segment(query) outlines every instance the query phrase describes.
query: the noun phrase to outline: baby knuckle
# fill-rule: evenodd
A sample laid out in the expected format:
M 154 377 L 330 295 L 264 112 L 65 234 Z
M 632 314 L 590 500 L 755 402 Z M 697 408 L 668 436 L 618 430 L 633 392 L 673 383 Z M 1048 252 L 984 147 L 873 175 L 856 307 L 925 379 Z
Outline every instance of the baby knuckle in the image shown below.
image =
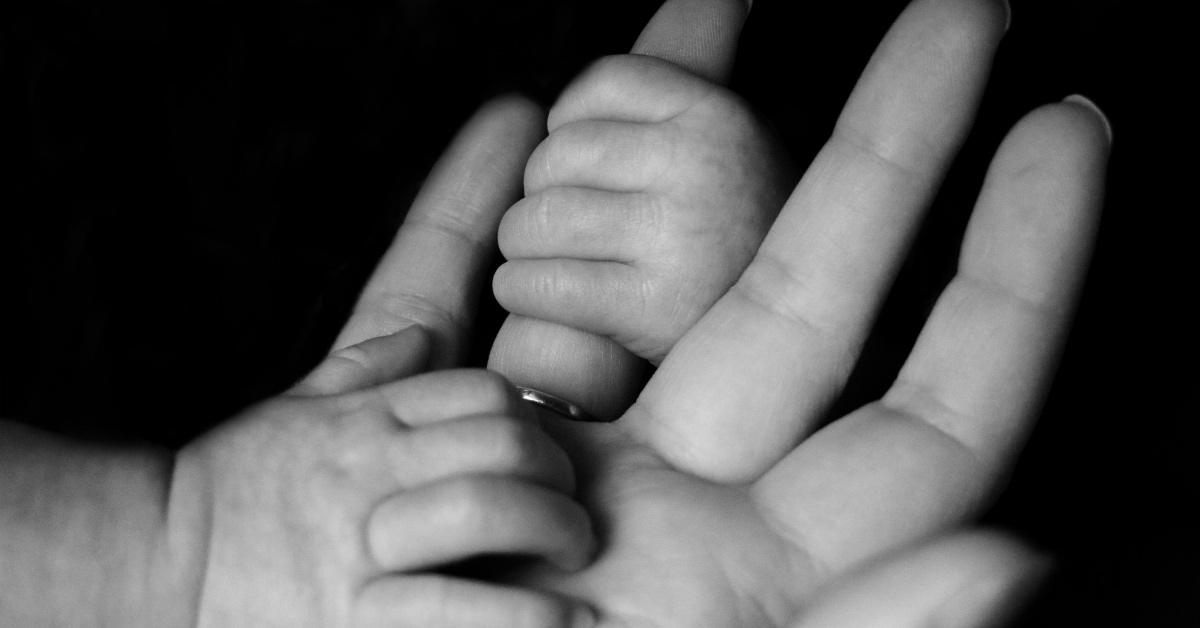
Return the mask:
M 629 54 L 616 54 L 601 57 L 595 60 L 581 75 L 579 81 L 582 84 L 618 89 L 624 87 L 631 74 L 642 71 L 646 66 L 645 58 Z
M 497 239 L 500 251 L 508 259 L 519 259 L 527 253 L 532 245 L 545 239 L 549 232 L 550 194 L 555 187 L 547 190 L 530 194 L 513 205 L 502 217 L 497 232 Z
M 551 185 L 554 180 L 554 169 L 553 165 L 561 152 L 559 139 L 553 134 L 545 139 L 537 146 L 528 159 L 523 175 L 524 188 L 527 195 L 535 193 Z

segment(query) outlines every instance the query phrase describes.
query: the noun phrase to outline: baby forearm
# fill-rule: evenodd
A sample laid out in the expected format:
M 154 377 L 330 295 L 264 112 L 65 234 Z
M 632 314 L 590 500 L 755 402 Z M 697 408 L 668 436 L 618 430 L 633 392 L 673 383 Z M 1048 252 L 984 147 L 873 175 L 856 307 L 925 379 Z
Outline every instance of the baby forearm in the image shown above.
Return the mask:
M 191 538 L 173 544 L 167 533 L 167 507 L 173 455 L 168 451 L 149 448 L 126 448 L 79 443 L 0 419 L 0 626 L 185 626 L 192 611 L 184 563 L 195 562 Z

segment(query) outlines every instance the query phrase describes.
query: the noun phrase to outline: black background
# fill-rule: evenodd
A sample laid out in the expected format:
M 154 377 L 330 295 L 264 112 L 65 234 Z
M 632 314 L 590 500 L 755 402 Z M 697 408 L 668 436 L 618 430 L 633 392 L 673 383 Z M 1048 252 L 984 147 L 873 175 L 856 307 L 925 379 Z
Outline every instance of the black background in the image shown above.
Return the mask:
M 251 402 L 285 387 L 321 357 L 427 170 L 458 125 L 488 96 L 518 89 L 546 103 L 590 58 L 626 50 L 658 3 L 654 0 L 484 2 L 479 0 L 255 3 L 114 1 L 10 3 L 0 10 L 0 300 L 0 414 L 79 436 L 179 445 Z M 1195 203 L 1182 194 L 1191 164 L 1176 156 L 1192 109 L 1183 94 L 1196 76 L 1170 49 L 1186 42 L 1170 28 L 1182 19 L 1153 3 L 1015 0 L 1013 27 L 1002 47 L 980 118 L 897 284 L 840 407 L 852 407 L 882 392 L 952 267 L 960 234 L 989 157 L 1007 128 L 1032 107 L 1079 92 L 1100 103 L 1116 128 L 1108 197 L 1096 258 L 1061 368 L 1038 429 L 986 523 L 1014 532 L 1058 559 L 1059 572 L 1023 621 L 1024 625 L 1199 626 L 1196 517 L 1185 510 L 1198 501 L 1194 430 L 1188 424 L 1194 356 L 1182 297 L 1195 287 L 1184 219 Z M 800 164 L 808 161 L 823 142 L 858 72 L 904 2 L 818 3 L 759 0 L 747 25 L 733 85 L 775 127 Z M 482 348 L 501 313 L 486 303 Z

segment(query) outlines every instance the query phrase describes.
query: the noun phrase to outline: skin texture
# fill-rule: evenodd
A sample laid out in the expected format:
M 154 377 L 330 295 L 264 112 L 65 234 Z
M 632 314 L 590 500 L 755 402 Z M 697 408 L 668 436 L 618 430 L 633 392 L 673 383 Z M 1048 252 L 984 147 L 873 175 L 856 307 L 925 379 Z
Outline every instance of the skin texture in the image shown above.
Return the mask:
M 423 188 L 379 274 L 372 279 L 330 357 L 288 394 L 260 405 L 179 452 L 170 498 L 171 536 L 203 549 L 196 594 L 197 626 L 511 626 L 535 628 L 588 624 L 589 610 L 554 596 L 445 575 L 435 569 L 480 555 L 517 554 L 547 561 L 558 569 L 575 570 L 589 562 L 595 543 L 588 514 L 570 497 L 574 487 L 573 467 L 561 447 L 540 429 L 530 409 L 502 376 L 482 370 L 445 370 L 420 374 L 427 366 L 455 364 L 474 308 L 470 279 L 487 255 L 499 213 L 511 200 L 504 187 L 528 155 L 542 112 L 524 100 L 506 99 L 488 105 L 463 129 Z
M 901 15 L 862 75 L 827 143 L 804 175 L 753 259 L 730 290 L 680 340 L 630 410 L 613 424 L 564 424 L 554 430 L 578 464 L 582 499 L 595 516 L 603 547 L 593 566 L 571 575 L 546 569 L 525 573 L 523 582 L 583 599 L 598 609 L 602 626 L 785 626 L 811 602 L 814 591 L 876 556 L 956 526 L 983 508 L 1028 432 L 1064 337 L 1092 245 L 1111 134 L 1103 115 L 1080 99 L 1038 108 L 1015 125 L 992 162 L 963 244 L 957 274 L 943 293 L 893 387 L 881 398 L 814 432 L 817 421 L 843 385 L 922 214 L 970 126 L 993 56 L 1008 23 L 1007 6 L 993 1 L 917 0 Z
M 1111 134 L 1102 115 L 1079 100 L 1040 107 L 1016 124 L 994 158 L 964 241 L 957 274 L 947 287 L 892 389 L 885 396 L 816 431 L 816 419 L 841 386 L 918 219 L 969 124 L 1007 17 L 1001 4 L 984 0 L 918 0 L 902 15 L 867 69 L 833 132 L 736 283 L 679 341 L 633 407 L 612 425 L 546 424 L 558 445 L 543 440 L 497 377 L 472 370 L 404 377 L 426 365 L 449 366 L 461 355 L 479 276 L 503 213 L 518 197 L 524 163 L 541 137 L 541 111 L 518 99 L 489 105 L 464 131 L 424 189 L 327 362 L 285 398 L 268 402 L 186 450 L 174 464 L 143 464 L 136 456 L 57 468 L 88 479 L 55 496 L 79 513 L 75 493 L 98 501 L 87 514 L 122 543 L 81 550 L 80 569 L 103 578 L 78 596 L 34 579 L 5 589 L 61 596 L 17 609 L 18 625 L 83 625 L 100 616 L 117 625 L 171 625 L 152 618 L 129 618 L 132 595 L 171 586 L 154 609 L 196 609 L 178 625 L 277 624 L 467 626 L 775 626 L 838 619 L 839 590 L 895 581 L 885 556 L 954 528 L 984 505 L 1028 431 L 1066 329 L 1091 248 Z M 420 543 L 426 554 L 391 544 L 410 509 L 433 508 L 442 477 L 406 479 L 382 449 L 432 431 L 475 454 L 509 438 L 516 455 L 492 460 L 469 454 L 448 475 L 477 479 L 480 466 L 512 475 L 504 500 L 545 518 L 545 525 L 501 517 L 495 529 L 464 513 L 498 493 L 494 477 L 477 490 L 450 490 L 450 544 Z M 729 36 L 675 54 L 689 23 L 712 25 L 721 19 L 676 20 L 730 9 L 727 1 L 673 0 L 647 28 L 664 61 L 728 67 Z M 433 563 L 497 549 L 532 553 L 547 561 L 496 583 L 439 578 L 423 570 Z M 972 554 L 951 548 L 910 556 L 925 573 L 951 573 Z M 919 607 L 918 614 L 948 623 L 989 607 L 985 602 Z M 559 446 L 574 466 L 576 499 L 590 517 L 595 547 L 569 499 Z M 63 600 L 94 605 L 100 611 L 38 621 L 35 614 L 64 607 Z M 44 505 L 52 497 L 13 490 L 2 475 L 3 499 Z M 453 430 L 463 421 L 506 426 L 482 448 L 474 439 L 488 428 Z M 19 572 L 38 575 L 44 556 L 24 551 Z M 131 515 L 124 502 L 131 493 L 160 496 Z M 73 564 L 69 549 L 50 544 L 64 564 Z M 524 503 L 518 484 L 543 496 Z M 5 507 L 8 519 L 31 511 Z M 4 523 L 39 532 L 29 521 Z M 580 530 L 556 539 L 551 530 Z
M 848 574 L 819 595 L 816 601 L 804 611 L 792 628 L 982 628 L 1006 625 L 1047 572 L 1049 562 L 1018 542 L 994 532 L 972 531 L 946 535 L 884 556 Z
M 493 344 L 488 366 L 517 382 L 571 399 L 598 417 L 617 418 L 630 404 L 643 383 L 641 358 L 655 365 L 735 281 L 752 257 L 795 181 L 794 168 L 746 103 L 724 87 L 746 8 L 739 2 L 670 2 L 634 45 L 633 54 L 606 57 L 593 64 L 565 90 L 549 113 L 548 136 L 531 155 L 524 176 L 525 197 L 506 213 L 499 230 L 499 246 L 508 261 L 494 275 L 493 290 L 500 304 L 512 313 Z M 721 61 L 701 62 L 719 49 Z
M 993 159 L 965 237 L 957 274 L 945 289 L 893 387 L 881 398 L 815 431 L 815 422 L 843 384 L 918 221 L 967 132 L 1008 18 L 1004 4 L 985 0 L 917 0 L 901 15 L 864 72 L 828 142 L 801 180 L 736 284 L 681 338 L 630 410 L 611 424 L 546 423 L 576 464 L 579 498 L 592 516 L 600 547 L 594 563 L 574 573 L 543 565 L 513 573 L 508 582 L 562 595 L 592 607 L 601 627 L 786 626 L 828 603 L 820 593 L 839 580 L 851 583 L 882 556 L 955 528 L 986 504 L 1030 427 L 1066 331 L 1092 244 L 1111 136 L 1103 115 L 1080 100 L 1039 107 L 1016 124 Z M 680 14 L 678 3 L 668 2 L 646 31 L 678 33 L 686 28 L 656 23 Z M 989 614 L 987 602 L 960 605 L 958 618 Z M 945 563 L 916 561 L 936 573 Z M 686 14 L 704 3 L 688 1 Z
M 344 626 L 453 624 L 458 607 L 493 617 L 488 625 L 557 626 L 572 610 L 555 600 L 437 574 L 432 569 L 485 553 L 516 553 L 543 558 L 567 570 L 577 569 L 589 560 L 594 544 L 588 515 L 570 497 L 574 474 L 564 451 L 537 426 L 530 409 L 501 376 L 482 370 L 449 370 L 415 376 L 427 357 L 429 341 L 422 329 L 415 327 L 339 351 L 291 394 L 260 404 L 178 454 L 170 508 L 184 515 L 177 533 L 205 549 L 196 625 L 203 626 Z M 336 392 L 308 393 L 337 381 Z M 383 593 L 403 589 L 402 597 Z
M 525 100 L 509 98 L 488 104 L 466 126 L 436 167 L 397 236 L 397 242 L 332 354 L 288 393 L 258 404 L 177 452 L 81 444 L 0 421 L 0 580 L 0 624 L 26 626 L 269 627 L 420 626 L 553 628 L 594 624 L 590 609 L 558 596 L 455 576 L 442 568 L 482 555 L 517 555 L 573 572 L 588 562 L 596 550 L 590 517 L 573 498 L 573 464 L 503 377 L 484 370 L 424 370 L 454 364 L 465 341 L 483 260 L 489 257 L 500 215 L 514 200 L 522 168 L 540 134 L 543 112 Z

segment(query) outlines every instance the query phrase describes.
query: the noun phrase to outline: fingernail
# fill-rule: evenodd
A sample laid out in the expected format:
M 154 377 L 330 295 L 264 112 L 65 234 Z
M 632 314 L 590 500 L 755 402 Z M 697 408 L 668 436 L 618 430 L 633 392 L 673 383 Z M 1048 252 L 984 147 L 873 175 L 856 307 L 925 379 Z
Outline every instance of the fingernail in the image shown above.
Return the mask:
M 1002 4 L 1004 8 L 1006 17 L 1005 27 L 1004 29 L 1006 33 L 1011 26 L 1012 20 L 1012 12 L 1011 5 L 1009 0 L 1002 0 Z
M 595 628 L 598 624 L 598 619 L 594 611 L 589 606 L 577 606 L 574 610 L 569 628 Z
M 1106 115 L 1094 101 L 1080 94 L 1073 94 L 1063 99 L 1063 102 L 1072 103 L 1082 106 L 1092 111 L 1103 123 L 1108 141 L 1111 145 L 1113 138 L 1113 131 L 1111 123 Z
M 1051 569 L 1051 562 L 1048 558 L 1040 557 L 1025 567 L 1020 575 L 1000 574 L 980 578 L 960 589 L 931 615 L 927 626 L 942 628 L 993 628 L 1006 625 L 1026 606 L 1049 574 Z

